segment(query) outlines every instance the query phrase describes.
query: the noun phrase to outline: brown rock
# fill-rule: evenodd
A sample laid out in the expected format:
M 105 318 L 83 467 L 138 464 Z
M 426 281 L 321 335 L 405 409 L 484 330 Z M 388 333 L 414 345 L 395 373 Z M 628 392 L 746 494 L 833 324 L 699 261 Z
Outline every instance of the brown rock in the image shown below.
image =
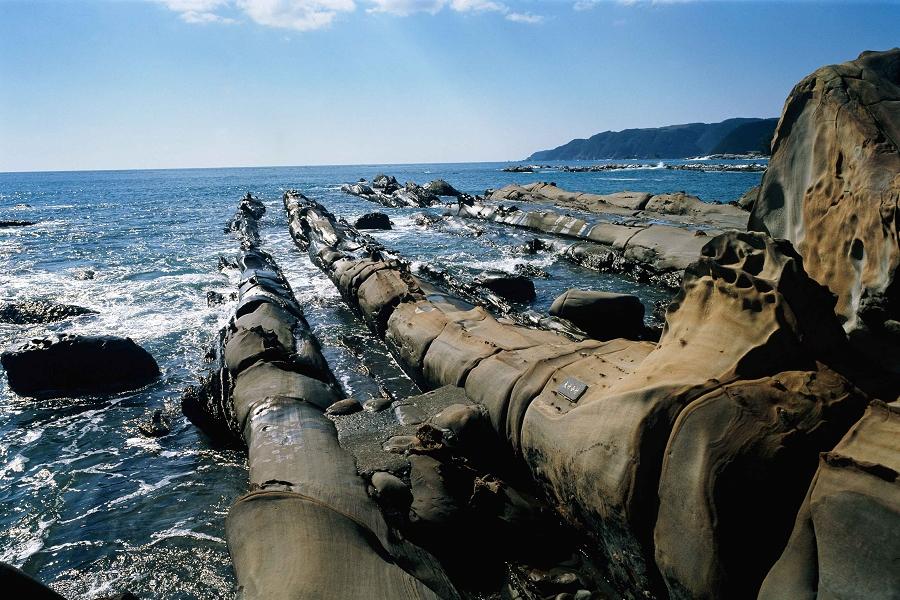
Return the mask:
M 865 52 L 853 61 L 820 68 L 797 84 L 788 97 L 772 143 L 772 155 L 748 227 L 792 242 L 802 257 L 808 274 L 839 296 L 836 310 L 848 332 L 864 328 L 880 330 L 886 319 L 897 319 L 900 311 L 897 269 L 900 264 L 900 239 L 898 235 L 900 184 L 900 48 L 882 52 Z M 891 347 L 895 357 L 900 354 L 896 337 Z M 900 363 L 895 359 L 890 368 L 900 374 Z M 883 359 L 891 350 L 876 349 Z
M 668 585 L 670 599 L 754 598 L 765 574 L 783 549 L 821 453 L 830 450 L 864 411 L 867 398 L 842 377 L 824 367 L 814 372 L 791 371 L 752 381 L 741 381 L 723 386 L 692 402 L 681 412 L 670 435 L 659 483 L 660 506 L 655 529 L 655 559 Z
M 798 515 L 793 532 L 783 553 L 764 581 L 759 596 L 759 600 L 770 600 L 843 598 L 848 599 L 896 598 L 900 587 L 900 571 L 897 567 L 897 558 L 900 554 L 900 451 L 896 440 L 900 439 L 900 407 L 874 401 L 862 419 L 847 433 L 833 451 L 824 455 Z

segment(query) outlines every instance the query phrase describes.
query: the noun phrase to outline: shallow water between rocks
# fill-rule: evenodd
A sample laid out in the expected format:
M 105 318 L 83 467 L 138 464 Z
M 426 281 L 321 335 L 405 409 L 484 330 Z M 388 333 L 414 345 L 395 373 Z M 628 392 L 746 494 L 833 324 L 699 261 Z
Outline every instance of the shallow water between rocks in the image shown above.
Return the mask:
M 552 251 L 522 256 L 512 248 L 538 236 L 533 233 L 479 222 L 480 234 L 461 223 L 435 230 L 417 227 L 414 216 L 424 209 L 388 209 L 339 192 L 339 184 L 382 173 L 422 183 L 439 178 L 472 195 L 513 182 L 554 181 L 565 189 L 603 193 L 628 189 L 660 193 L 682 190 L 708 200 L 733 201 L 760 179 L 761 173 L 674 171 L 654 167 L 658 161 L 646 161 L 648 168 L 590 173 L 501 173 L 507 163 L 168 170 L 0 174 L 0 219 L 37 220 L 37 225 L 0 230 L 0 303 L 39 298 L 86 307 L 99 312 L 48 325 L 0 325 L 0 351 L 49 333 L 109 334 L 132 337 L 155 356 L 163 372 L 159 381 L 143 389 L 106 398 L 35 400 L 17 397 L 0 376 L 0 559 L 17 565 L 69 597 L 93 598 L 128 588 L 143 599 L 220 598 L 231 596 L 235 584 L 224 538 L 224 519 L 230 505 L 247 487 L 246 461 L 243 452 L 214 450 L 180 413 L 179 394 L 203 369 L 208 342 L 235 308 L 229 304 L 207 307 L 206 292 L 232 293 L 237 273 L 218 269 L 218 256 L 236 256 L 239 242 L 222 230 L 241 196 L 252 190 L 269 208 L 262 222 L 263 248 L 272 253 L 286 274 L 345 392 L 364 401 L 382 388 L 398 397 L 419 393 L 378 341 L 343 303 L 334 287 L 291 242 L 281 204 L 282 191 L 294 187 L 350 221 L 372 210 L 389 213 L 395 230 L 372 233 L 386 246 L 416 264 L 428 264 L 467 279 L 488 268 L 512 272 L 517 264 L 532 264 L 550 276 L 535 279 L 537 299 L 531 308 L 544 313 L 558 294 L 571 287 L 636 293 L 649 309 L 669 294 L 621 277 L 600 274 L 569 264 Z M 141 436 L 137 426 L 157 408 L 172 417 L 172 434 L 155 440 Z M 439 208 L 424 210 L 439 216 Z

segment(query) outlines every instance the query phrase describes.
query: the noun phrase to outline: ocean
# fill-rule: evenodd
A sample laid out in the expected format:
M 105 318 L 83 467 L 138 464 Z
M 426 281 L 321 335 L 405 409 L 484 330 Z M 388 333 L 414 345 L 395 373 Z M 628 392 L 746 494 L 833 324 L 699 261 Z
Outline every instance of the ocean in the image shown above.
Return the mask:
M 415 214 L 441 209 L 388 209 L 339 192 L 340 184 L 384 173 L 422 184 L 441 177 L 462 191 L 474 194 L 512 182 L 553 181 L 565 189 L 602 193 L 630 190 L 658 193 L 684 191 L 708 201 L 733 201 L 761 179 L 761 173 L 680 171 L 661 168 L 652 160 L 644 168 L 584 173 L 502 173 L 505 163 L 483 163 L 25 173 L 0 173 L 0 218 L 36 221 L 34 226 L 0 229 L 0 303 L 40 298 L 91 308 L 98 313 L 47 325 L 0 324 L 0 351 L 50 333 L 112 334 L 131 337 L 157 358 L 163 377 L 145 389 L 103 398 L 36 400 L 16 397 L 0 375 L 0 558 L 20 567 L 70 598 L 93 598 L 129 589 L 143 599 L 224 598 L 233 595 L 234 579 L 224 537 L 224 520 L 231 503 L 248 488 L 244 453 L 214 449 L 180 413 L 180 392 L 198 379 L 211 338 L 234 310 L 233 304 L 207 306 L 208 290 L 228 295 L 236 288 L 237 272 L 219 269 L 219 256 L 236 257 L 239 243 L 222 229 L 247 191 L 263 199 L 269 209 L 262 221 L 263 248 L 273 254 L 288 277 L 329 362 L 349 396 L 375 395 L 381 386 L 400 397 L 418 391 L 390 359 L 386 349 L 344 305 L 334 287 L 291 242 L 281 204 L 282 191 L 294 187 L 350 221 L 368 211 L 388 212 L 396 229 L 372 233 L 388 247 L 416 264 L 429 264 L 466 278 L 486 269 L 511 270 L 525 262 L 547 274 L 534 280 L 538 297 L 532 308 L 545 312 L 556 295 L 571 287 L 637 293 L 649 309 L 670 294 L 618 276 L 599 274 L 570 264 L 551 252 L 523 257 L 511 248 L 541 235 L 485 223 L 434 230 L 417 227 Z M 155 409 L 163 409 L 172 419 L 172 434 L 155 440 L 141 436 L 137 426 Z

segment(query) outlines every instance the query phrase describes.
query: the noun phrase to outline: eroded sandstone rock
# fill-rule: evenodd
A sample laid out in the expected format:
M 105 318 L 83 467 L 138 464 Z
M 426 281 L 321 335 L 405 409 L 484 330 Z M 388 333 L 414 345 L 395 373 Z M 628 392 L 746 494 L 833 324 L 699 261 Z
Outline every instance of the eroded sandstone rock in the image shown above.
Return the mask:
M 797 517 L 793 532 L 782 555 L 766 577 L 759 594 L 760 600 L 770 600 L 843 598 L 847 599 L 896 598 L 900 587 L 900 574 L 896 562 L 900 552 L 900 454 L 897 442 L 900 437 L 900 406 L 873 401 L 862 419 L 848 432 L 834 450 L 822 456 L 817 472 Z
M 900 241 L 898 237 L 900 182 L 900 48 L 882 52 L 864 52 L 856 60 L 820 68 L 797 84 L 788 96 L 772 144 L 772 157 L 751 215 L 749 227 L 792 242 L 803 257 L 808 274 L 839 296 L 836 310 L 848 332 L 865 328 L 892 340 L 888 349 L 866 342 L 873 355 L 899 354 L 900 341 L 884 329 L 885 321 L 900 319 L 900 283 L 896 274 L 900 261 Z M 895 359 L 889 367 L 900 373 L 900 363 Z
M 659 484 L 660 506 L 655 529 L 655 559 L 666 581 L 671 599 L 755 598 L 763 577 L 782 551 L 819 459 L 819 452 L 830 451 L 865 409 L 867 398 L 839 375 L 823 366 L 815 371 L 788 371 L 757 380 L 734 382 L 712 391 L 689 404 L 678 417 L 669 438 Z

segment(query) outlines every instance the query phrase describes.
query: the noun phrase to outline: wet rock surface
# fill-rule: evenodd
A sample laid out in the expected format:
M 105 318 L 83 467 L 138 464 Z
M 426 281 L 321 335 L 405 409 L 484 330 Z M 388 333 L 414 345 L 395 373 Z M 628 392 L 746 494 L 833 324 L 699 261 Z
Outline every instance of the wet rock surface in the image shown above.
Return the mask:
M 37 224 L 36 222 L 24 220 L 0 220 L 0 228 L 7 228 L 22 227 L 31 226 Z
M 60 304 L 44 300 L 30 300 L 24 302 L 0 304 L 0 323 L 25 324 L 51 323 L 85 315 L 97 314 L 97 311 L 79 306 Z
M 354 222 L 354 226 L 358 229 L 366 229 L 391 230 L 391 223 L 389 218 L 386 214 L 376 212 L 374 213 L 369 213 L 360 217 Z
M 513 276 L 505 274 L 492 274 L 488 273 L 478 277 L 475 281 L 476 285 L 488 289 L 503 298 L 513 302 L 524 303 L 528 303 L 534 301 L 536 296 L 533 282 L 528 278 L 521 275 Z
M 108 394 L 139 388 L 154 381 L 160 374 L 158 365 L 151 355 L 128 337 L 61 335 L 34 340 L 18 349 L 5 352 L 0 356 L 0 362 L 5 370 L 11 390 L 22 396 L 51 397 Z

